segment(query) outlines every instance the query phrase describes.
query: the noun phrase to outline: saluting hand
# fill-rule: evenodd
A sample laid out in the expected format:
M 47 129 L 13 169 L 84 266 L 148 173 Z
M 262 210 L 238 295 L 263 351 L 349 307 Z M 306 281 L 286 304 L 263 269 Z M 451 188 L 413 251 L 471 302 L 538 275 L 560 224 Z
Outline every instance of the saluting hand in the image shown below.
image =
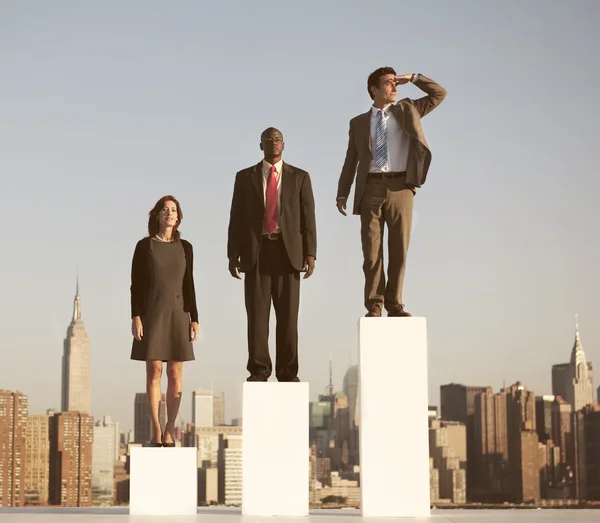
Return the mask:
M 413 75 L 414 74 L 403 74 L 405 75 L 396 76 L 394 79 L 396 85 L 402 85 L 411 82 Z
M 135 316 L 137 317 L 132 318 L 132 326 L 131 328 L 133 337 L 138 341 L 142 341 L 141 340 L 143 336 L 143 327 L 141 319 L 139 316 Z

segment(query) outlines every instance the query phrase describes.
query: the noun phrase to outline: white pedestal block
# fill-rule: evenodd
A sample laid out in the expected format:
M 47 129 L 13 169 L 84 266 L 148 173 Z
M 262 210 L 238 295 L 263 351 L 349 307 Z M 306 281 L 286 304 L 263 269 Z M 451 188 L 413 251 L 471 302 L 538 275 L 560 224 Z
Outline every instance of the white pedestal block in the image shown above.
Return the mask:
M 293 517 L 308 516 L 309 506 L 309 384 L 305 382 L 297 383 L 262 382 L 245 382 L 243 386 L 243 450 L 242 473 L 242 514 L 250 516 L 288 516 Z
M 197 449 L 190 447 L 159 448 L 145 447 L 131 447 L 130 478 L 130 515 L 197 515 L 198 495 L 197 482 L 198 473 L 197 462 Z
M 430 481 L 429 474 L 427 344 L 426 319 L 420 317 L 398 318 L 365 318 L 360 318 L 358 327 L 359 345 L 359 384 L 361 511 L 363 517 L 426 517 L 430 515 Z

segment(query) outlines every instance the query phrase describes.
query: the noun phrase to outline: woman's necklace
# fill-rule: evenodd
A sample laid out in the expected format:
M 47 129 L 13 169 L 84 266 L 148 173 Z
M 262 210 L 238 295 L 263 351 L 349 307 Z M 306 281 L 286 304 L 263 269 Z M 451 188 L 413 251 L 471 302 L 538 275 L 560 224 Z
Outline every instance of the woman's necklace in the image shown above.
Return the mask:
M 157 233 L 155 236 L 155 238 L 162 242 L 172 242 L 172 239 L 167 240 L 159 237 Z

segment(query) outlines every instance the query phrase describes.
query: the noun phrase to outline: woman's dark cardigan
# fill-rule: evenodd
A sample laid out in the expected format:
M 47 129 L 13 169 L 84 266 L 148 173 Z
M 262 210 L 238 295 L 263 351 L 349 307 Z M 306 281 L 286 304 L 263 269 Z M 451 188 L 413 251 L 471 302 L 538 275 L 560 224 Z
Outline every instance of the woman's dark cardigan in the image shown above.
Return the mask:
M 143 316 L 144 312 L 147 286 L 147 277 L 149 250 L 151 239 L 150 237 L 145 237 L 137 243 L 134 253 L 132 262 L 131 281 L 131 317 Z M 185 253 L 186 261 L 186 267 L 182 284 L 182 289 L 184 301 L 184 311 L 189 313 L 192 322 L 198 322 L 198 315 L 193 274 L 193 249 L 191 243 L 180 238 Z

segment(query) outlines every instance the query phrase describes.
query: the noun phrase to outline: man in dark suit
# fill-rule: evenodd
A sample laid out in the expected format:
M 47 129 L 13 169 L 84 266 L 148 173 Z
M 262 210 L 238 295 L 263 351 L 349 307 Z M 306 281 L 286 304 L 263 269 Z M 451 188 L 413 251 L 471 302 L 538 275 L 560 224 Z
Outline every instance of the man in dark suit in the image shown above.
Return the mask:
M 277 318 L 276 335 L 276 376 L 279 381 L 298 381 L 298 335 L 297 331 L 299 304 L 300 273 L 305 272 L 304 279 L 309 278 L 314 271 L 316 255 L 316 228 L 314 202 L 310 176 L 307 172 L 281 161 L 284 148 L 283 134 L 275 128 L 268 128 L 262 133 L 260 146 L 265 158 L 256 165 L 238 172 L 235 179 L 228 232 L 228 245 L 229 271 L 234 278 L 241 279 L 240 272 L 245 273 L 244 283 L 245 301 L 248 323 L 248 343 L 249 355 L 247 367 L 250 374 L 248 381 L 267 381 L 273 371 L 268 346 L 269 319 L 272 300 Z
M 417 188 L 425 183 L 432 156 L 421 125 L 421 119 L 439 105 L 446 96 L 446 90 L 434 81 L 420 74 L 397 75 L 392 67 L 381 67 L 368 77 L 367 88 L 374 105 L 368 111 L 350 120 L 348 149 L 339 179 L 336 206 L 345 217 L 346 202 L 356 176 L 353 213 L 361 217 L 361 238 L 364 262 L 363 267 L 365 278 L 364 303 L 369 317 L 380 317 L 384 308 L 388 311 L 388 316 L 403 317 L 412 315 L 403 308 L 402 291 L 412 222 L 413 200 Z M 426 96 L 416 99 L 405 98 L 396 103 L 397 86 L 411 82 L 425 92 Z M 388 280 L 386 285 L 383 257 L 384 223 L 388 228 Z

